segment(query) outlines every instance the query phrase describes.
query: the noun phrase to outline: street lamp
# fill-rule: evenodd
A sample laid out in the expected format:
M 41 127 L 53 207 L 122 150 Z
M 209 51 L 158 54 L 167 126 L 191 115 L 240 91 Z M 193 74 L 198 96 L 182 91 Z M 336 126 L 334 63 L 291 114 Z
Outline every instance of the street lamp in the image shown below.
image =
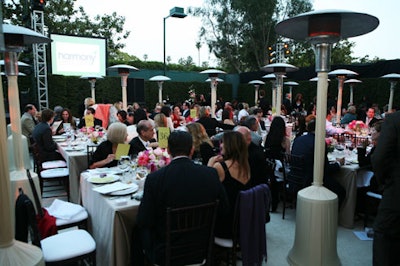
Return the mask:
M 400 74 L 394 73 L 390 73 L 392 74 L 388 74 L 381 77 L 389 79 L 391 85 L 390 90 L 390 94 L 388 106 L 388 110 L 389 114 L 392 110 L 393 102 L 394 93 L 394 89 L 397 83 L 400 79 Z
M 211 113 L 213 118 L 215 118 L 215 111 L 216 101 L 217 95 L 216 95 L 218 80 L 218 75 L 221 74 L 226 74 L 226 72 L 216 69 L 208 69 L 201 72 L 199 73 L 204 74 L 208 74 L 210 80 L 211 92 Z
M 281 115 L 282 92 L 283 84 L 283 78 L 284 74 L 288 72 L 292 72 L 298 70 L 298 68 L 290 64 L 284 63 L 272 63 L 274 64 L 269 64 L 263 67 L 263 70 L 269 72 L 273 72 L 276 76 L 276 88 L 277 86 L 276 95 L 276 106 L 275 111 L 277 116 Z M 274 113 L 274 109 L 272 112 Z
M 261 84 L 262 85 L 266 83 L 260 80 L 253 80 L 249 82 L 247 83 L 249 84 L 253 84 L 255 89 L 255 105 L 257 105 L 258 99 L 259 88 Z
M 163 18 L 163 57 L 164 71 L 163 75 L 166 76 L 166 19 L 170 17 L 179 18 L 184 18 L 188 15 L 184 13 L 184 9 L 180 7 L 175 7 L 171 9 L 169 14 L 168 16 Z
M 95 102 L 95 84 L 98 79 L 102 79 L 104 77 L 100 76 L 82 76 L 79 78 L 83 79 L 87 79 L 91 85 L 91 97 Z
M 7 156 L 5 115 L 2 84 L 0 81 L 0 128 L 4 128 L 0 132 L 0 150 L 2 154 L 0 161 L 0 200 L 1 204 L 0 213 L 0 249 L 0 265 L 8 264 L 13 265 L 38 265 L 43 264 L 43 256 L 40 250 L 36 247 L 14 240 L 11 218 L 13 213 L 11 210 L 10 183 L 10 179 L 16 179 L 21 183 L 27 179 L 23 161 L 22 146 L 22 138 L 20 118 L 20 108 L 17 76 L 18 78 L 18 53 L 23 51 L 26 46 L 38 43 L 47 43 L 52 40 L 40 34 L 29 29 L 13 25 L 2 24 L 3 33 L 0 26 L 0 37 L 4 34 L 4 43 L 5 47 L 1 47 L 4 52 L 5 71 L 8 81 L 8 88 L 10 107 L 11 131 L 12 129 L 15 164 L 16 171 L 10 173 L 8 163 Z M 32 176 L 37 178 L 37 175 Z
M 122 97 L 123 107 L 124 110 L 127 110 L 127 79 L 131 71 L 138 71 L 139 69 L 135 67 L 129 65 L 119 64 L 120 65 L 115 65 L 107 68 L 112 71 L 118 71 L 118 73 L 121 78 Z
M 149 79 L 151 81 L 157 81 L 159 90 L 159 103 L 161 104 L 163 103 L 162 98 L 162 86 L 164 82 L 164 81 L 168 81 L 171 80 L 170 78 L 166 76 L 158 75 L 159 76 L 154 76 Z
M 345 80 L 347 76 L 353 75 L 357 75 L 359 74 L 350 70 L 344 69 L 338 69 L 328 73 L 328 75 L 335 75 L 338 81 L 338 92 L 337 101 L 336 120 L 336 125 L 339 126 L 341 122 L 341 117 L 342 101 L 342 97 L 344 81 Z
M 322 183 L 324 171 L 326 119 L 328 80 L 328 73 L 330 66 L 330 53 L 332 44 L 340 40 L 365 34 L 375 29 L 380 22 L 376 17 L 366 14 L 340 10 L 319 10 L 301 14 L 278 23 L 275 28 L 277 33 L 285 37 L 302 41 L 306 40 L 312 44 L 315 55 L 315 67 L 318 74 L 317 95 L 317 105 L 313 174 L 314 178 L 312 186 L 298 191 L 296 212 L 303 215 L 296 215 L 296 222 L 295 243 L 288 255 L 287 259 L 290 265 L 341 265 L 338 257 L 336 248 L 337 228 L 337 214 L 338 210 L 336 194 L 323 187 Z
M 353 97 L 353 90 L 355 85 L 361 83 L 362 83 L 362 81 L 357 79 L 351 79 L 344 81 L 344 83 L 349 84 L 350 88 L 350 95 L 349 102 L 352 104 L 354 104 Z

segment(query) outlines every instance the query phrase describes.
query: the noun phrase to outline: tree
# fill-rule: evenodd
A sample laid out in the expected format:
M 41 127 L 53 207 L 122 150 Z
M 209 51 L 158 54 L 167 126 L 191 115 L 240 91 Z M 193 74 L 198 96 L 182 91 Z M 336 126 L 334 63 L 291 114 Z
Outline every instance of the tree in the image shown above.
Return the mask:
M 146 55 L 145 53 L 143 57 L 145 62 L 146 60 L 147 62 L 148 57 L 147 53 Z
M 201 42 L 199 41 L 197 42 L 196 43 L 196 47 L 198 50 L 198 66 L 200 66 L 200 54 Z
M 209 47 L 210 51 L 219 59 L 221 64 L 227 71 L 240 72 L 252 70 L 257 70 L 268 63 L 267 47 L 272 45 L 276 42 L 278 38 L 275 33 L 274 27 L 278 21 L 291 15 L 305 12 L 311 10 L 311 5 L 309 0 L 275 0 L 269 1 L 247 0 L 206 0 L 204 6 L 200 8 L 192 8 L 189 12 L 203 18 L 203 26 L 200 30 L 200 37 L 204 39 Z
M 119 56 L 118 51 L 125 47 L 123 41 L 129 36 L 130 32 L 123 29 L 125 21 L 125 17 L 116 15 L 116 11 L 110 14 L 98 15 L 91 19 L 86 13 L 82 7 L 75 9 L 74 4 L 75 0 L 53 0 L 47 2 L 44 8 L 44 21 L 49 33 L 54 34 L 76 35 L 86 37 L 101 37 L 107 39 L 107 47 L 109 54 L 110 60 L 114 60 Z M 4 19 L 8 19 L 14 24 L 29 27 L 30 23 L 29 8 L 25 5 L 31 2 L 28 0 L 23 2 L 14 0 L 6 0 L 3 2 L 2 0 Z

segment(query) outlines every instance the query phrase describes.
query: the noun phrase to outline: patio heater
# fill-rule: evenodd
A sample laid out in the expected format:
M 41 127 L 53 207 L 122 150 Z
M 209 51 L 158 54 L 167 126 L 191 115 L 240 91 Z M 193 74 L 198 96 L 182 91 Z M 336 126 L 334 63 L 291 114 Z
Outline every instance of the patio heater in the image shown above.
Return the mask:
M 213 118 L 215 118 L 215 110 L 217 97 L 217 93 L 218 75 L 221 74 L 226 74 L 226 72 L 216 69 L 208 69 L 203 71 L 199 73 L 202 74 L 208 74 L 210 80 L 211 92 L 211 113 Z
M 275 113 L 276 107 L 276 75 L 272 73 L 270 74 L 268 74 L 261 77 L 264 79 L 266 79 L 270 81 L 271 85 L 271 103 L 272 113 Z
M 289 91 L 291 102 L 293 98 L 292 97 L 292 92 L 293 86 L 298 86 L 299 84 L 299 83 L 292 81 L 287 81 L 289 82 L 284 82 L 284 85 L 286 85 L 289 87 Z
M 331 75 L 336 76 L 336 77 L 338 81 L 338 89 L 337 104 L 337 108 L 336 113 L 337 111 L 336 120 L 336 125 L 339 126 L 340 124 L 341 119 L 342 99 L 343 89 L 344 81 L 348 75 L 349 76 L 357 75 L 359 74 L 350 70 L 344 69 L 338 69 L 328 73 L 328 75 Z
M 285 37 L 297 40 L 306 40 L 312 44 L 316 58 L 316 70 L 318 74 L 317 95 L 317 106 L 314 159 L 314 179 L 312 185 L 298 192 L 296 213 L 302 215 L 296 215 L 296 228 L 294 246 L 289 252 L 287 259 L 290 265 L 341 265 L 336 249 L 338 206 L 336 194 L 323 187 L 322 183 L 324 171 L 325 145 L 325 121 L 327 105 L 328 73 L 330 66 L 330 53 L 332 44 L 342 39 L 362 35 L 375 29 L 380 22 L 376 17 L 366 14 L 340 10 L 319 10 L 301 14 L 278 23 L 275 28 L 277 33 Z
M 122 97 L 123 109 L 126 110 L 127 110 L 127 80 L 130 72 L 134 71 L 138 71 L 139 69 L 135 67 L 129 65 L 119 64 L 120 65 L 115 65 L 107 68 L 111 71 L 118 71 L 118 73 L 121 78 Z
M 400 74 L 394 73 L 390 73 L 392 74 L 387 74 L 381 77 L 389 79 L 390 85 L 391 83 L 390 90 L 390 94 L 388 106 L 388 112 L 390 112 L 392 111 L 393 101 L 394 93 L 394 89 L 397 83 L 400 79 Z
M 10 201 L 17 195 L 10 195 L 10 178 L 17 182 L 22 182 L 27 179 L 24 164 L 22 150 L 22 139 L 20 117 L 20 108 L 17 76 L 18 78 L 18 53 L 23 51 L 26 46 L 38 43 L 47 43 L 52 40 L 32 30 L 17 26 L 7 24 L 3 24 L 4 42 L 4 53 L 5 71 L 8 81 L 8 94 L 10 106 L 10 115 L 16 171 L 10 173 L 7 156 L 7 150 L 5 130 L 6 129 L 5 120 L 4 101 L 3 97 L 2 84 L 0 84 L 0 128 L 3 128 L 0 133 L 0 149 L 3 154 L 0 160 L 1 171 L 0 182 L 0 225 L 0 261 L 0 265 L 44 265 L 43 256 L 41 250 L 34 246 L 14 240 L 14 232 L 12 222 L 13 211 L 9 208 L 15 204 Z
M 275 74 L 276 78 L 276 104 L 275 109 L 276 115 L 281 115 L 282 94 L 283 82 L 283 78 L 284 74 L 288 72 L 292 72 L 298 70 L 298 68 L 290 64 L 284 63 L 272 63 L 274 64 L 269 64 L 263 67 L 263 70 L 268 72 L 272 72 Z
M 161 75 L 157 75 L 159 76 L 154 76 L 149 79 L 151 81 L 156 81 L 158 85 L 159 93 L 159 101 L 157 101 L 161 104 L 163 103 L 162 100 L 162 86 L 165 80 L 166 81 L 172 80 L 169 77 Z
M 350 89 L 350 93 L 349 102 L 352 104 L 354 104 L 353 96 L 354 88 L 357 84 L 362 83 L 362 81 L 357 79 L 351 79 L 344 81 L 345 84 L 349 84 Z
M 94 101 L 95 102 L 96 102 L 95 97 L 95 86 L 96 82 L 98 79 L 102 79 L 104 77 L 100 76 L 82 76 L 79 78 L 83 79 L 87 79 L 89 82 L 91 86 L 91 97 Z
M 259 88 L 261 84 L 262 85 L 266 83 L 260 80 L 253 80 L 249 82 L 247 83 L 249 84 L 253 84 L 255 89 L 255 105 L 257 105 L 258 99 Z

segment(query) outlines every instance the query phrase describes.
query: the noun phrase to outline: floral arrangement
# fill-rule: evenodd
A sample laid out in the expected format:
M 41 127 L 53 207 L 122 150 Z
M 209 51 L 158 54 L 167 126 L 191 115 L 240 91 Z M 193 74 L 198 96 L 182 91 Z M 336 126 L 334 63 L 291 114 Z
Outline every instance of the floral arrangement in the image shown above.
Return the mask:
M 169 164 L 171 160 L 170 156 L 165 149 L 159 148 L 157 148 L 153 150 L 146 150 L 139 153 L 138 156 L 137 160 L 138 166 L 146 167 L 147 168 L 152 172 L 153 172 L 164 166 Z
M 353 120 L 348 124 L 348 128 L 358 134 L 363 133 L 368 130 L 368 126 L 362 121 L 358 120 Z
M 94 129 L 96 128 L 90 127 L 84 127 L 80 129 L 80 133 L 81 132 L 87 135 L 90 140 L 95 144 L 96 144 L 102 139 L 104 135 L 104 131 L 98 131 Z
M 329 137 L 325 139 L 325 140 L 327 147 L 327 152 L 333 152 L 335 147 L 338 143 L 336 139 L 332 137 Z

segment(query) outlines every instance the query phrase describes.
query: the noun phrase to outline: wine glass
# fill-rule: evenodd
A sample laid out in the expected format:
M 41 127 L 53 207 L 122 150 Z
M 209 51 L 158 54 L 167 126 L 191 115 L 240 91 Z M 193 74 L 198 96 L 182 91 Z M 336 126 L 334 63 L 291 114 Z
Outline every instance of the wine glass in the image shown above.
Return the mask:
M 129 176 L 130 164 L 130 157 L 128 156 L 121 156 L 118 162 L 118 167 L 122 172 L 122 182 L 125 183 L 130 183 Z

